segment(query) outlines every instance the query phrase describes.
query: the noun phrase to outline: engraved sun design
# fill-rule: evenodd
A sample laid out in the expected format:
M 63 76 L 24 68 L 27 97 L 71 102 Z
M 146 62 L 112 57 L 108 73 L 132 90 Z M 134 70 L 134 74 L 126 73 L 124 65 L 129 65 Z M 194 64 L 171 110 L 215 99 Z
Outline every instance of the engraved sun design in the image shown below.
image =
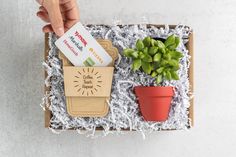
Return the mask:
M 76 89 L 76 91 L 83 95 L 89 96 L 93 95 L 101 88 L 102 78 L 101 74 L 93 68 L 84 68 L 80 71 L 77 71 L 77 76 L 76 74 L 73 83 L 74 81 L 74 86 Z

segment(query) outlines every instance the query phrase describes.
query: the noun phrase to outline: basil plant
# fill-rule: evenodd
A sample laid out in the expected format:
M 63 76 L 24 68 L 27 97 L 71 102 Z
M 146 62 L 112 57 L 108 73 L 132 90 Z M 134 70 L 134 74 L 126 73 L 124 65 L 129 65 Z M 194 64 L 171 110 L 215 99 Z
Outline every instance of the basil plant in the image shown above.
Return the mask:
M 142 40 L 141 39 L 137 40 L 135 49 L 128 48 L 123 51 L 123 54 L 127 57 L 132 58 L 133 62 L 132 64 L 132 68 L 134 71 L 139 70 L 139 69 L 155 78 L 156 78 L 156 83 L 159 84 L 165 79 L 168 80 L 178 80 L 179 78 L 177 71 L 179 70 L 180 66 L 179 62 L 183 55 L 182 53 L 177 51 L 176 48 L 178 47 L 180 40 L 179 38 L 173 35 L 171 35 L 166 39 L 164 43 L 160 40 L 156 40 L 150 37 L 147 37 Z

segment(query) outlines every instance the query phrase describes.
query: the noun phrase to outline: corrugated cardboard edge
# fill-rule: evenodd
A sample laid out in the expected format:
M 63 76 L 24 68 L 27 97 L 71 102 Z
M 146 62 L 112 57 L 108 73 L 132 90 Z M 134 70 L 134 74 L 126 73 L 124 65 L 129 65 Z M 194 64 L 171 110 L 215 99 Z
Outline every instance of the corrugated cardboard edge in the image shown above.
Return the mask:
M 50 110 L 46 107 L 45 108 L 44 114 L 45 120 L 45 128 L 46 128 L 50 127 L 50 123 L 51 115 L 52 115 Z M 44 55 L 44 59 L 46 62 L 49 51 L 49 41 L 48 37 L 49 39 L 49 35 L 47 32 L 45 35 L 45 42 Z M 44 85 L 44 94 L 46 94 L 46 92 L 50 90 L 50 87 L 46 87 L 46 85 Z M 44 76 L 45 74 L 45 78 L 47 77 L 47 73 L 45 70 Z
M 191 56 L 190 61 L 189 73 L 190 89 L 190 97 L 194 91 L 194 38 L 193 34 L 194 33 L 190 34 L 188 44 L 187 42 L 186 46 L 189 51 L 189 55 Z M 194 125 L 194 100 L 193 97 L 190 101 L 189 114 L 189 118 L 191 121 L 191 127 L 195 126 Z M 45 114 L 45 128 L 51 127 L 50 126 L 50 120 L 52 116 L 52 115 L 51 111 L 47 108 L 46 107 Z M 45 44 L 44 59 L 46 60 L 48 55 L 49 49 L 49 42 L 48 44 L 49 38 L 48 40 L 49 35 L 47 32 L 45 35 Z M 164 27 L 164 25 L 161 25 L 149 24 L 149 26 Z M 45 86 L 44 91 L 45 94 L 49 89 L 49 88 Z M 170 25 L 169 24 L 170 28 L 174 28 L 176 26 L 174 25 Z M 47 76 L 47 74 L 45 70 L 45 79 Z M 99 130 L 103 130 L 100 128 L 96 129 Z M 123 129 L 126 130 L 130 130 L 128 129 Z
M 194 92 L 194 34 L 192 33 L 191 35 L 190 33 L 189 40 L 186 46 L 189 51 L 189 55 L 191 56 L 190 60 L 189 75 L 190 87 L 190 91 L 189 95 L 191 99 L 190 99 L 189 116 L 190 120 L 191 120 L 190 124 L 192 128 L 194 125 L 194 100 L 193 96 Z

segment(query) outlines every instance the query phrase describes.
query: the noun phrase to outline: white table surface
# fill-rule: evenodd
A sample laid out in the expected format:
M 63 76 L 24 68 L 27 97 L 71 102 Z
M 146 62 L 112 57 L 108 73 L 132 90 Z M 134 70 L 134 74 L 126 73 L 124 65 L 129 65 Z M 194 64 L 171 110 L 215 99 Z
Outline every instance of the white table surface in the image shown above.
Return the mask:
M 44 128 L 44 114 L 39 104 L 43 95 L 43 70 L 41 63 L 43 60 L 43 34 L 41 30 L 43 23 L 37 19 L 35 15 L 38 5 L 32 0 L 1 0 L 0 11 L 0 109 L 0 156 L 3 157 L 65 157 L 63 156 L 73 157 L 77 156 L 84 157 L 119 157 L 123 156 L 132 157 L 154 156 L 169 157 L 186 157 L 190 156 L 194 157 L 221 156 L 234 157 L 236 153 L 236 72 L 236 0 L 165 0 L 161 1 L 147 0 L 99 0 L 80 0 L 79 2 L 81 13 L 81 21 L 85 23 L 98 23 L 111 24 L 116 19 L 123 23 L 140 23 L 146 21 L 157 24 L 175 24 L 182 23 L 191 26 L 194 30 L 195 38 L 195 127 L 189 131 L 159 132 L 148 135 L 146 140 L 143 140 L 141 135 L 135 131 L 122 136 L 110 135 L 108 137 L 91 140 L 72 131 L 65 132 L 59 135 L 54 134 L 50 131 Z

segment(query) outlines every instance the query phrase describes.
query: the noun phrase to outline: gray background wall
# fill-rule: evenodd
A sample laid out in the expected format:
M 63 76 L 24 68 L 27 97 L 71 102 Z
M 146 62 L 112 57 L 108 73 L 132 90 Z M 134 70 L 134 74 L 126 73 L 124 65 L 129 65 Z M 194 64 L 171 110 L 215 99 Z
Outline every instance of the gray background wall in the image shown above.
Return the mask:
M 143 0 L 99 0 L 80 0 L 79 2 L 81 13 L 81 21 L 85 23 L 100 23 L 111 24 L 114 19 L 119 19 L 124 23 L 139 23 L 145 21 L 158 24 L 174 24 L 183 23 L 193 27 L 195 34 L 195 127 L 189 131 L 161 132 L 157 132 L 147 136 L 147 140 L 143 140 L 139 133 L 134 132 L 119 136 L 111 135 L 107 137 L 92 140 L 79 135 L 72 131 L 65 132 L 59 135 L 55 135 L 43 127 L 44 123 L 43 112 L 39 106 L 43 91 L 43 69 L 41 65 L 43 58 L 43 34 L 41 30 L 43 23 L 36 18 L 35 14 L 37 10 L 38 6 L 34 1 L 24 0 L 0 0 L 1 4 L 0 9 L 0 109 L 0 157 L 27 157 L 78 156 L 105 157 L 112 156 L 116 157 L 125 156 L 133 157 L 154 156 L 170 157 L 171 156 L 181 157 L 194 156 L 226 156 L 231 157 L 235 156 L 236 140 L 236 74 L 235 70 L 236 46 L 236 1 L 234 0 L 165 0 L 159 1 Z M 142 19 L 144 15 L 148 19 Z

